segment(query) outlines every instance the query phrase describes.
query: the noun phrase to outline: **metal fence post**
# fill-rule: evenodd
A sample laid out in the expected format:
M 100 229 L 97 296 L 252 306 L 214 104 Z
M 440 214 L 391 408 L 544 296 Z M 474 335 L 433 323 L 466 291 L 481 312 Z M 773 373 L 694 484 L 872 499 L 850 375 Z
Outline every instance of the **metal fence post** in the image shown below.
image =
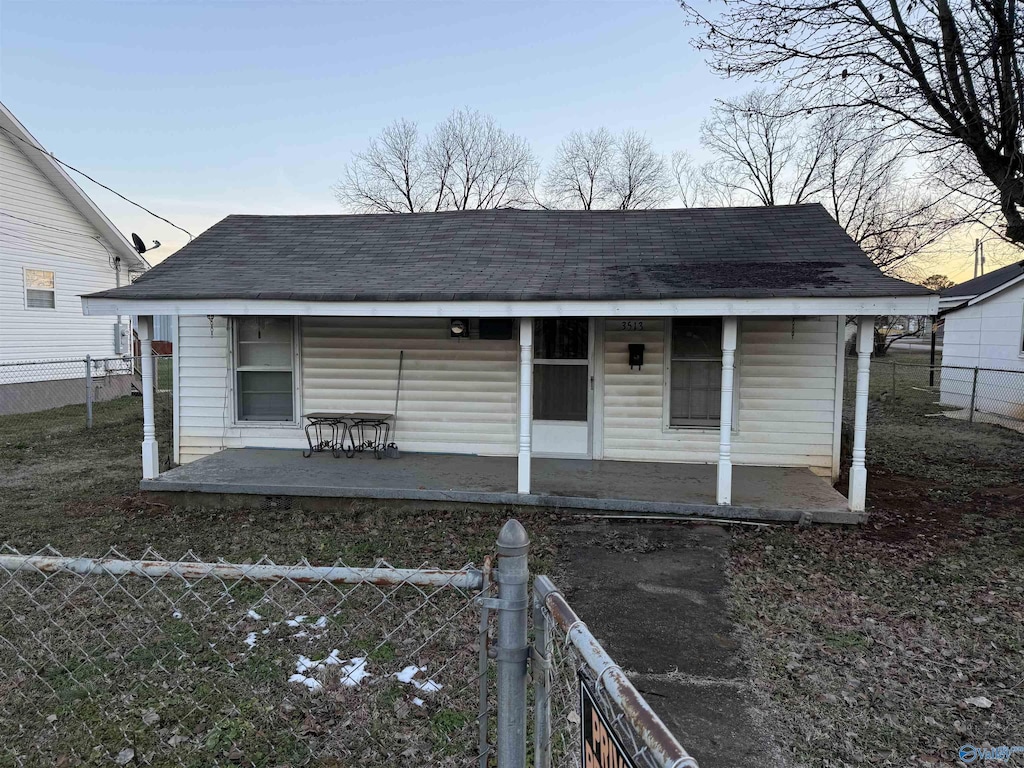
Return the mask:
M 969 417 L 969 423 L 973 423 L 976 404 L 977 387 L 979 372 L 979 368 L 975 367 L 973 370 L 972 387 Z
M 91 355 L 86 355 L 85 360 L 85 377 L 86 397 L 85 401 L 86 411 L 86 428 L 91 429 L 93 425 L 93 406 L 92 365 Z
M 534 645 L 532 657 L 532 675 L 534 686 L 534 703 L 535 711 L 534 734 L 534 768 L 551 768 L 551 704 L 550 699 L 551 659 L 549 654 L 550 630 L 548 619 L 542 600 L 535 590 L 534 595 Z
M 528 583 L 529 579 L 528 562 L 529 538 L 522 525 L 514 518 L 505 524 L 497 539 L 498 566 L 495 578 L 498 583 L 498 630 L 496 648 L 497 670 L 497 768 L 526 768 L 526 702 L 528 646 L 527 625 L 529 602 Z
M 894 359 L 892 362 L 892 393 L 891 397 L 894 402 L 897 398 L 897 364 Z

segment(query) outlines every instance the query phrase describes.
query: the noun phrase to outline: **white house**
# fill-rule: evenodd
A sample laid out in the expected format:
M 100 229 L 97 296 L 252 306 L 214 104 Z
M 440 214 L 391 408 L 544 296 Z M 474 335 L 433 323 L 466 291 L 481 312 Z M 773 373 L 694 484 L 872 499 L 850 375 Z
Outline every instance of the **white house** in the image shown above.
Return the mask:
M 481 501 L 794 519 L 812 511 L 817 519 L 856 520 L 865 507 L 865 427 L 872 322 L 877 314 L 932 314 L 938 298 L 923 288 L 883 275 L 820 205 L 752 208 L 585 212 L 504 210 L 385 216 L 230 216 L 130 285 L 89 295 L 82 302 L 88 316 L 140 315 L 140 337 L 151 338 L 146 316 L 175 314 L 175 461 L 185 465 L 159 476 L 150 421 L 143 443 L 145 490 Z M 312 443 L 346 440 L 366 412 L 383 414 L 403 452 L 399 462 L 301 456 L 311 415 L 333 416 L 339 430 Z M 848 503 L 830 485 L 839 476 L 845 317 L 860 316 L 857 415 Z
M 100 360 L 131 352 L 131 336 L 126 319 L 83 315 L 80 296 L 128 284 L 128 274 L 148 269 L 148 264 L 53 158 L 41 146 L 7 108 L 0 104 L 0 414 L 33 410 L 82 400 L 85 375 L 84 366 L 43 364 L 38 361 L 83 359 L 88 355 Z M 103 386 L 106 367 L 101 361 L 95 368 L 98 398 L 122 391 L 125 387 Z
M 1024 261 L 1020 261 L 980 277 L 942 291 L 939 304 L 945 327 L 942 362 L 941 403 L 974 412 L 975 418 L 1002 421 L 1011 419 L 1024 425 Z

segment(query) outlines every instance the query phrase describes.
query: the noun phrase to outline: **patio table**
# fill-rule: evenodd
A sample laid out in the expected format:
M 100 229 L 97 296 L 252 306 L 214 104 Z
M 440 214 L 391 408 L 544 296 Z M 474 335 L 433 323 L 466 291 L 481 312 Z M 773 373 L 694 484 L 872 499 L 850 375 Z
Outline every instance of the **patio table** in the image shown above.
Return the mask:
M 303 450 L 303 456 L 308 458 L 315 452 L 320 452 L 330 449 L 335 458 L 340 457 L 340 451 L 344 450 L 347 456 L 354 455 L 344 448 L 344 440 L 350 429 L 348 419 L 353 414 L 338 412 L 313 412 L 303 415 L 307 423 L 304 429 L 309 447 L 308 451 Z M 342 432 L 339 439 L 339 427 Z
M 395 415 L 390 413 L 358 412 L 347 414 L 346 419 L 348 426 L 352 452 L 346 450 L 346 454 L 349 458 L 357 451 L 372 449 L 377 459 L 383 457 L 390 436 L 391 422 Z M 359 441 L 357 445 L 355 438 L 356 429 L 359 434 Z M 367 437 L 368 432 L 372 433 L 372 438 Z

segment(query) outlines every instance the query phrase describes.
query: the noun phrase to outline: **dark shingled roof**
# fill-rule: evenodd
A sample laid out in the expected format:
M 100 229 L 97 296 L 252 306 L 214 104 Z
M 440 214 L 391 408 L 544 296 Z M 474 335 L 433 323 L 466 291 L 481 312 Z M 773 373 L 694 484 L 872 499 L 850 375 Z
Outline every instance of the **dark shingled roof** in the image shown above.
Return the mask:
M 879 297 L 929 294 L 926 289 L 883 275 L 820 205 L 635 211 L 553 211 L 508 209 L 404 215 L 229 216 L 130 285 L 98 293 L 91 297 L 138 299 L 271 299 L 321 301 L 474 301 L 672 299 L 718 297 Z
M 988 274 L 964 282 L 941 291 L 940 295 L 944 297 L 974 297 L 988 292 L 1019 276 L 1024 274 L 1024 259 L 1022 261 L 1008 265 Z

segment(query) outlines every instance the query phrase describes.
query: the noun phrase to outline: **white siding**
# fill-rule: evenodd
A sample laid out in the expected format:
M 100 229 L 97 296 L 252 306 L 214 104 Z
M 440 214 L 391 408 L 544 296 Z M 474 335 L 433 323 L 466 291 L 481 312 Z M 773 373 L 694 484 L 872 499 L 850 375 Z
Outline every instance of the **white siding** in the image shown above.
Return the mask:
M 514 455 L 516 450 L 517 342 L 449 339 L 447 319 L 363 319 L 305 318 L 301 323 L 301 370 L 295 381 L 301 389 L 300 412 L 324 410 L 393 412 L 399 351 L 406 351 L 396 439 L 401 449 L 409 451 L 475 453 L 490 455 Z M 216 317 L 212 337 L 207 317 L 180 317 L 177 353 L 179 361 L 179 460 L 184 463 L 228 447 L 257 446 L 299 448 L 306 444 L 300 427 L 234 425 L 227 320 Z
M 987 300 L 946 315 L 942 354 L 941 403 L 958 407 L 970 407 L 973 371 L 957 371 L 957 367 L 971 368 L 978 367 L 1024 372 L 1024 357 L 1021 353 L 1022 333 L 1024 326 L 1024 283 L 1018 283 Z M 1024 374 L 1002 374 L 981 372 L 974 403 L 979 410 L 1024 418 Z
M 115 355 L 116 317 L 84 317 L 79 297 L 83 294 L 113 288 L 115 284 L 115 272 L 108 260 L 108 251 L 93 238 L 99 234 L 32 163 L 6 134 L 0 133 L 0 212 L 10 215 L 0 215 L 0 362 L 63 358 L 102 357 Z M 23 274 L 25 267 L 55 272 L 56 309 L 28 309 L 25 305 Z M 80 234 L 66 234 L 12 218 L 16 217 Z M 37 372 L 33 379 L 50 378 L 47 374 Z
M 736 403 L 732 455 L 734 464 L 789 466 L 806 466 L 824 477 L 832 473 L 835 422 L 837 323 L 835 317 L 805 318 L 741 318 L 736 371 Z M 717 461 L 718 429 L 669 429 L 665 426 L 664 399 L 665 328 L 669 321 L 650 318 L 643 320 L 644 331 L 622 331 L 622 320 L 605 320 L 604 362 L 603 457 L 609 459 L 712 463 Z M 628 368 L 628 343 L 645 343 L 645 358 L 642 370 Z

